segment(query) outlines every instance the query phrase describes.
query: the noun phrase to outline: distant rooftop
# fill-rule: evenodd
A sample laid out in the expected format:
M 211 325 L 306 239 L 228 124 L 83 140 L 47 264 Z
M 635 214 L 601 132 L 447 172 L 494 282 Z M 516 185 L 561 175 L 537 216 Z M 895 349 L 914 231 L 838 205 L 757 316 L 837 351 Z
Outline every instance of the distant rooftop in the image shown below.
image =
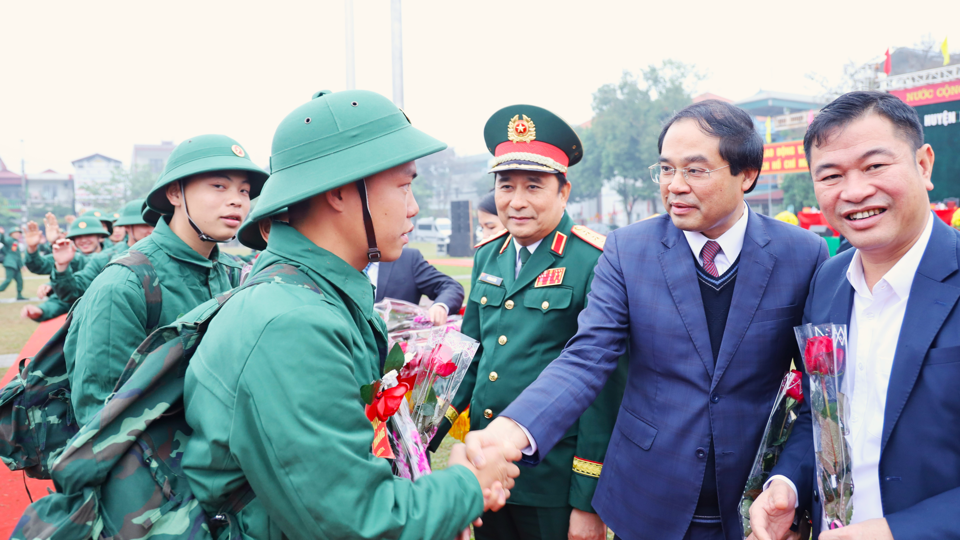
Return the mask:
M 98 157 L 108 162 L 118 164 L 116 165 L 120 165 L 123 163 L 120 161 L 101 154 L 96 153 L 70 162 L 74 165 L 78 163 L 87 161 Z
M 0 160 L 0 179 L 8 180 L 17 179 L 18 183 L 21 175 L 12 171 L 8 170 L 5 164 L 1 158 Z
M 765 116 L 775 116 L 809 110 L 819 110 L 824 105 L 816 96 L 762 90 L 753 96 L 733 102 L 734 104 L 754 115 Z
M 701 94 L 696 96 L 692 98 L 692 103 L 698 103 L 702 101 L 709 100 L 716 100 L 728 103 L 730 103 L 733 101 L 729 99 L 709 92 L 708 92 Z

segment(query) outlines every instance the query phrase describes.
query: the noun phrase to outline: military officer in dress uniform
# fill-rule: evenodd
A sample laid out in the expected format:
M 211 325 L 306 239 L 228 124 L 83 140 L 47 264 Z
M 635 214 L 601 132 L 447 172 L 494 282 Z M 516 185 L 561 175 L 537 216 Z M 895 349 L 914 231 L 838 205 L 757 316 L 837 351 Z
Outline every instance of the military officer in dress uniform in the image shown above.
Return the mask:
M 547 365 L 559 355 L 565 343 L 576 333 L 578 313 L 585 307 L 595 266 L 603 248 L 605 237 L 575 223 L 564 211 L 572 188 L 566 177 L 567 168 L 579 162 L 584 154 L 580 139 L 567 123 L 550 111 L 530 105 L 513 105 L 496 112 L 487 122 L 484 134 L 487 147 L 495 157 L 490 172 L 495 174 L 495 197 L 498 216 L 507 229 L 478 244 L 473 267 L 472 284 L 461 331 L 481 342 L 481 348 L 446 416 L 452 421 L 469 404 L 472 429 L 484 428 L 533 381 Z M 606 539 L 606 528 L 590 506 L 623 392 L 622 377 L 613 376 L 601 395 L 537 468 L 523 469 L 504 511 L 483 515 L 484 526 L 476 531 L 477 540 L 488 539 Z

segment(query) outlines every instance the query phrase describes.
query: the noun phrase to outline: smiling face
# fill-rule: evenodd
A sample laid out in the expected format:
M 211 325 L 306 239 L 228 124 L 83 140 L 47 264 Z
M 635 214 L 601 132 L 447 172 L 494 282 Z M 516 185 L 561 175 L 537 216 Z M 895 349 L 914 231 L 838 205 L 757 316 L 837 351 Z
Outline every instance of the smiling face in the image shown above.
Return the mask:
M 569 181 L 560 187 L 559 179 L 553 174 L 542 172 L 517 170 L 497 173 L 495 189 L 495 200 L 500 220 L 506 228 L 521 245 L 529 245 L 544 238 L 556 228 L 563 216 L 571 188 Z
M 663 205 L 676 227 L 686 231 L 700 232 L 709 238 L 715 239 L 724 233 L 743 215 L 743 195 L 753 184 L 758 171 L 742 171 L 737 175 L 731 175 L 729 163 L 720 156 L 720 139 L 704 132 L 693 119 L 686 118 L 671 124 L 663 140 L 659 163 L 678 169 L 668 183 L 662 178 L 660 188 Z M 688 167 L 713 171 L 705 179 L 687 181 L 679 169 Z
M 72 238 L 72 240 L 79 250 L 86 255 L 94 253 L 100 250 L 101 246 L 100 240 L 102 236 L 96 235 L 83 235 Z
M 832 132 L 823 143 L 810 149 L 810 163 L 817 200 L 829 224 L 861 251 L 863 256 L 876 261 L 899 259 L 919 237 L 930 216 L 928 191 L 933 189 L 931 178 L 934 156 L 929 144 L 914 151 L 910 142 L 897 131 L 893 123 L 876 113 L 869 113 Z
M 191 218 L 203 232 L 220 242 L 226 241 L 235 236 L 249 211 L 250 197 L 250 186 L 245 171 L 217 171 L 199 174 L 188 179 L 185 183 L 187 209 Z M 175 209 L 173 220 L 187 223 L 186 213 L 180 194 L 178 182 L 174 182 L 168 187 L 167 194 L 168 198 Z
M 121 241 L 126 235 L 126 230 L 124 226 L 114 226 L 113 232 L 109 238 L 112 242 L 117 243 Z M 103 227 L 106 229 L 106 226 Z
M 378 247 L 381 253 L 381 260 L 387 262 L 396 261 L 400 256 L 403 248 L 409 241 L 408 235 L 413 229 L 412 218 L 418 214 L 419 208 L 412 191 L 412 183 L 417 175 L 416 163 L 411 161 L 371 176 L 366 179 L 366 189 Z M 368 246 L 361 220 L 357 228 L 359 245 Z M 363 214 L 356 212 L 358 220 Z

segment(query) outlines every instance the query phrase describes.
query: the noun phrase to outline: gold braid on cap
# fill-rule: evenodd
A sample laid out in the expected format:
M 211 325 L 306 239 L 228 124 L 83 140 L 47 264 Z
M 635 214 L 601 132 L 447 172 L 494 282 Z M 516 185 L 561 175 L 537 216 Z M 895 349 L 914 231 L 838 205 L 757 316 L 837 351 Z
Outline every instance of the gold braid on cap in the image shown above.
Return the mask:
M 549 167 L 561 173 L 566 174 L 568 168 L 562 165 L 558 162 L 548 157 L 537 154 L 524 152 L 513 152 L 494 158 L 492 168 L 508 161 L 527 161 Z

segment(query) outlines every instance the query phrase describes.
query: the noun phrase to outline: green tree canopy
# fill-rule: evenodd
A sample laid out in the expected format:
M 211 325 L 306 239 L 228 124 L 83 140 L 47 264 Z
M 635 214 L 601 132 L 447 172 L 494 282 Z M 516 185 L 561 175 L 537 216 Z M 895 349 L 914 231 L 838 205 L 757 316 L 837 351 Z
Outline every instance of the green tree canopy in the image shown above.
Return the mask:
M 806 172 L 800 173 L 785 174 L 780 186 L 783 191 L 783 202 L 785 207 L 794 206 L 794 213 L 799 212 L 803 207 L 810 206 L 818 206 L 815 196 L 811 174 Z

